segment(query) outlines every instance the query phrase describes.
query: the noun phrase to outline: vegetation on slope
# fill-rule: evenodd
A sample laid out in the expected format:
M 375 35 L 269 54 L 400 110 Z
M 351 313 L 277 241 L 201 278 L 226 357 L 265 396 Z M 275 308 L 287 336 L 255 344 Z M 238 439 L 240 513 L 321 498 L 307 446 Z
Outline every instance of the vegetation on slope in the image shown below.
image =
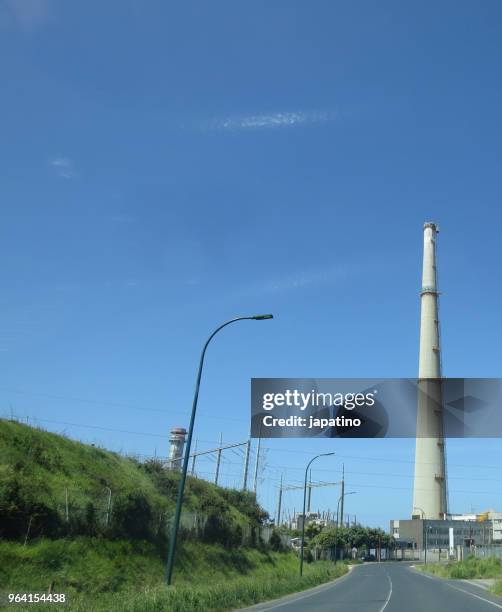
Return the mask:
M 306 566 L 303 579 L 298 576 L 298 558 L 293 554 L 245 548 L 230 550 L 218 545 L 201 545 L 195 542 L 185 542 L 181 548 L 178 563 L 179 568 L 174 588 L 164 587 L 165 560 L 159 557 L 152 545 L 145 543 L 116 542 L 93 538 L 78 538 L 74 540 L 40 540 L 27 546 L 11 542 L 0 545 L 0 583 L 9 585 L 9 590 L 20 592 L 46 592 L 49 584 L 53 584 L 53 592 L 67 594 L 73 610 L 141 611 L 145 610 L 193 611 L 233 609 L 313 586 L 341 575 L 348 570 L 344 564 L 320 563 Z
M 173 512 L 179 476 L 176 472 L 165 471 L 159 461 L 139 462 L 102 449 L 76 442 L 61 436 L 10 421 L 0 420 L 0 536 L 7 539 L 21 540 L 42 537 L 104 536 L 115 539 L 124 538 L 151 542 L 163 549 L 167 544 L 168 521 Z M 257 529 L 267 516 L 250 493 L 224 489 L 195 478 L 188 478 L 184 505 L 185 515 L 196 514 L 204 520 L 199 523 L 199 535 L 205 542 L 217 541 L 225 545 L 232 545 L 247 537 L 251 545 L 255 543 Z M 112 503 L 111 513 L 107 510 L 110 496 Z
M 150 461 L 145 463 L 15 422 L 0 420 L 0 589 L 19 592 L 66 593 L 70 598 L 72 610 L 184 610 L 221 610 L 232 609 L 316 585 L 347 572 L 346 566 L 323 562 L 306 566 L 303 579 L 298 577 L 298 558 L 290 551 L 284 551 L 277 533 L 266 547 L 258 532 L 268 516 L 250 493 L 220 488 L 196 478 L 187 479 L 184 512 L 175 569 L 175 586 L 167 589 L 164 582 L 169 520 L 173 514 L 179 475 L 163 469 L 160 462 Z M 110 490 L 112 503 L 109 511 Z

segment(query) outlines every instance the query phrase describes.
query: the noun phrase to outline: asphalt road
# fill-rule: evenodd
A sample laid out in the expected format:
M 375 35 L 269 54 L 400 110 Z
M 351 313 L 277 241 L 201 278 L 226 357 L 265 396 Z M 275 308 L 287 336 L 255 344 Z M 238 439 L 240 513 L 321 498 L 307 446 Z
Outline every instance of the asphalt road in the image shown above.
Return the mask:
M 412 569 L 409 564 L 397 562 L 372 563 L 355 566 L 351 573 L 334 582 L 304 592 L 266 603 L 260 604 L 247 609 L 253 612 L 275 610 L 283 612 L 420 612 L 502 612 L 502 598 L 495 597 L 485 590 L 461 580 L 444 580 L 426 575 Z

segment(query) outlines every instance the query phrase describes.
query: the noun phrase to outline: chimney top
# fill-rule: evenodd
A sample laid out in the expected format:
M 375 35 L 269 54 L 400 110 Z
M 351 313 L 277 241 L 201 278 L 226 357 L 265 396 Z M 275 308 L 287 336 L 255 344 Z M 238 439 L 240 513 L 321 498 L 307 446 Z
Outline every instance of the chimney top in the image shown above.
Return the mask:
M 424 223 L 424 229 L 429 228 L 430 228 L 434 231 L 439 232 L 439 226 L 435 223 L 431 222 L 428 222 Z

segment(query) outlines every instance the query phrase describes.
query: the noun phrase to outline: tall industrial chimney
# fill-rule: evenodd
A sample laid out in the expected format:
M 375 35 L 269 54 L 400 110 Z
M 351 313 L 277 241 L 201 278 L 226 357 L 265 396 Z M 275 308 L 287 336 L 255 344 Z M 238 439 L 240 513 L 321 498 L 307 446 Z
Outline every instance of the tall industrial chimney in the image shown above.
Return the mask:
M 183 428 L 173 428 L 170 433 L 169 441 L 170 441 L 169 455 L 167 465 L 169 469 L 176 470 L 181 470 L 181 460 L 183 455 L 187 431 Z
M 436 238 L 439 230 L 435 223 L 424 223 L 423 274 L 422 279 L 419 370 L 415 463 L 413 508 L 412 518 L 446 519 L 447 505 L 445 448 L 443 432 L 443 407 L 441 381 L 441 362 L 439 320 L 436 256 Z

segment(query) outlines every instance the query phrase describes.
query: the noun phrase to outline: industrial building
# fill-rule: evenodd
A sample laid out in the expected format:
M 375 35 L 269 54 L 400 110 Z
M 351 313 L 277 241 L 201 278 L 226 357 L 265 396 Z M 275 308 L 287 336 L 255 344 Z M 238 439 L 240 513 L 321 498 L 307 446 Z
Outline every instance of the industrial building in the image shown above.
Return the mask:
M 476 521 L 455 520 L 450 518 L 441 520 L 423 519 L 390 520 L 390 531 L 397 543 L 420 550 L 427 548 L 433 550 L 439 549 L 448 550 L 452 547 L 462 547 L 485 546 L 494 544 L 493 537 L 493 526 L 491 521 L 480 522 Z

